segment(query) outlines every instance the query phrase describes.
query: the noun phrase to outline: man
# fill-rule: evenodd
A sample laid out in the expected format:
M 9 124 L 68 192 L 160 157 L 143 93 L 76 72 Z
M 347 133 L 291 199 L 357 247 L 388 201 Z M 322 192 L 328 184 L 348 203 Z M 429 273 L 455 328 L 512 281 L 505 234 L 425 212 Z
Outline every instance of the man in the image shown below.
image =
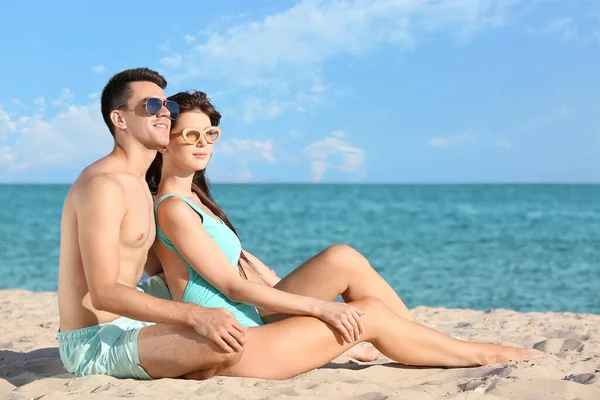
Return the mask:
M 103 118 L 114 138 L 114 147 L 111 153 L 85 168 L 74 183 L 65 199 L 62 217 L 58 291 L 60 326 L 58 337 L 60 356 L 67 370 L 78 375 L 104 374 L 122 378 L 148 379 L 165 377 L 206 378 L 239 361 L 244 343 L 244 329 L 227 310 L 201 307 L 195 304 L 172 301 L 164 283 L 157 275 L 136 288 L 145 267 L 152 271 L 156 257 L 148 257 L 155 238 L 155 225 L 152 196 L 144 179 L 146 171 L 160 148 L 168 144 L 171 120 L 177 118 L 179 109 L 176 103 L 166 101 L 164 91 L 167 84 L 164 78 L 156 72 L 146 68 L 125 70 L 112 77 L 103 90 L 101 104 Z

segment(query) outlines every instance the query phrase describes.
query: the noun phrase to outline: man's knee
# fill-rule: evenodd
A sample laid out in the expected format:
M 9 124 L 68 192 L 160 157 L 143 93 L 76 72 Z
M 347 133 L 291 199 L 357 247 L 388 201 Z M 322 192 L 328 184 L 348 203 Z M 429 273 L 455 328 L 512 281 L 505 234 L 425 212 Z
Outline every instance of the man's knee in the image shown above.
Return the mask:
M 199 359 L 203 358 L 208 362 L 205 366 L 205 368 L 217 368 L 220 370 L 228 368 L 237 364 L 240 360 L 244 351 L 238 352 L 227 352 L 215 344 L 212 348 L 212 354 L 209 355 L 205 353 L 200 352 Z
M 196 371 L 187 374 L 183 376 L 183 378 L 193 380 L 206 380 L 218 375 L 235 365 L 240 361 L 243 352 L 239 352 L 225 353 L 223 352 L 219 354 L 218 359 L 214 362 L 212 366 Z
M 243 351 L 241 352 L 222 353 L 222 357 L 221 364 L 215 367 L 205 371 L 206 379 L 218 375 L 232 367 L 238 363 L 242 357 Z
M 240 361 L 243 354 L 243 349 L 241 352 L 237 352 L 225 353 L 223 356 L 222 368 L 225 369 L 229 368 L 235 365 Z

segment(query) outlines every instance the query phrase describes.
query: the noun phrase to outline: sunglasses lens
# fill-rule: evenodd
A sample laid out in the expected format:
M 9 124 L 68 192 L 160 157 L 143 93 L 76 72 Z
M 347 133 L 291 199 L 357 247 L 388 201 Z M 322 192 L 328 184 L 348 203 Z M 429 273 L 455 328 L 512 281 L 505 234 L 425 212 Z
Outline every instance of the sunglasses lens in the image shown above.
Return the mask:
M 220 134 L 218 130 L 214 129 L 211 129 L 205 132 L 206 141 L 209 143 L 212 143 L 216 141 L 219 137 Z
M 161 109 L 163 104 L 160 98 L 148 98 L 146 102 L 146 108 L 149 115 L 155 115 L 159 113 Z
M 173 120 L 177 119 L 180 111 L 179 106 L 177 103 L 171 100 L 167 100 L 166 105 L 167 110 L 170 112 L 170 118 Z M 162 107 L 162 102 L 161 105 Z
M 201 133 L 195 130 L 190 130 L 185 133 L 185 140 L 190 143 L 194 143 L 199 141 L 201 135 L 199 134 Z

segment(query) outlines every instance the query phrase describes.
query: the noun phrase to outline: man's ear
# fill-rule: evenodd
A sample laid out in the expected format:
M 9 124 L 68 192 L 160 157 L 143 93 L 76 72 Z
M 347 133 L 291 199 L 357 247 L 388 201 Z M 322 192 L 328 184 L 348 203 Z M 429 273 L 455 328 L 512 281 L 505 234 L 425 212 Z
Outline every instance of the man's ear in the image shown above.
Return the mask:
M 127 124 L 121 112 L 117 110 L 113 110 L 110 114 L 110 118 L 114 126 L 122 130 L 126 130 L 127 128 Z
M 162 154 L 164 154 L 168 152 L 168 150 L 166 146 L 165 147 L 159 148 L 158 151 L 159 152 Z

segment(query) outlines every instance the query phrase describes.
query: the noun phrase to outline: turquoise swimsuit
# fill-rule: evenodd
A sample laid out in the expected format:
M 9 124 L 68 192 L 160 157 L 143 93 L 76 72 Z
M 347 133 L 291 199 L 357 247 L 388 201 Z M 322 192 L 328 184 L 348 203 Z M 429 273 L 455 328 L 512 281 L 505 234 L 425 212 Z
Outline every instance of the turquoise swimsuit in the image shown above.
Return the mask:
M 225 254 L 231 263 L 232 267 L 239 273 L 237 264 L 240 256 L 241 244 L 237 236 L 227 225 L 208 214 L 186 197 L 176 194 L 166 194 L 157 200 L 154 209 L 157 228 L 157 236 L 160 241 L 177 255 L 185 264 L 188 270 L 189 278 L 183 297 L 183 302 L 194 303 L 206 308 L 224 308 L 233 313 L 237 320 L 245 327 L 260 326 L 264 324 L 256 308 L 249 305 L 230 301 L 227 297 L 198 274 L 182 256 L 159 226 L 157 214 L 158 206 L 164 199 L 174 196 L 183 200 L 201 217 L 204 228 Z

